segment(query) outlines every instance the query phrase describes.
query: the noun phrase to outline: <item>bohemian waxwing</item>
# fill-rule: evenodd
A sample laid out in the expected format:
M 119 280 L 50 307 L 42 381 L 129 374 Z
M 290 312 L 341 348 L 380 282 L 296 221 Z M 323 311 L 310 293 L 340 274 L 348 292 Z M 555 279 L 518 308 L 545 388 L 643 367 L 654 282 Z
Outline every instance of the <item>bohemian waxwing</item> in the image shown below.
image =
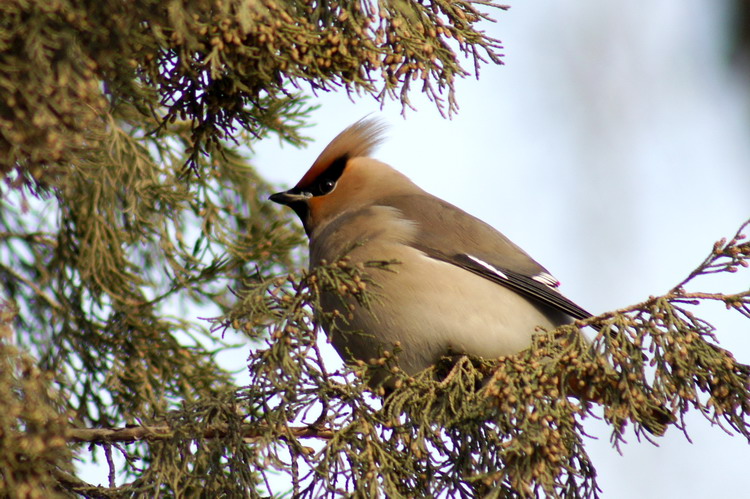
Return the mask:
M 367 269 L 377 295 L 368 308 L 352 303 L 342 304 L 336 293 L 326 293 L 321 298 L 322 312 L 346 311 L 354 304 L 351 320 L 334 326 L 323 323 L 342 358 L 369 361 L 400 342 L 398 365 L 407 373 L 414 374 L 433 364 L 442 356 L 450 352 L 490 358 L 514 354 L 530 346 L 532 335 L 538 326 L 550 330 L 558 326 L 591 315 L 558 292 L 558 281 L 525 252 L 489 225 L 423 190 L 393 168 L 368 156 L 381 141 L 384 126 L 375 119 L 360 120 L 342 132 L 328 145 L 294 188 L 270 196 L 272 201 L 291 207 L 299 217 L 310 240 L 310 267 L 314 268 L 324 262 L 335 262 L 348 255 L 352 264 L 393 260 L 399 262 L 388 269 Z

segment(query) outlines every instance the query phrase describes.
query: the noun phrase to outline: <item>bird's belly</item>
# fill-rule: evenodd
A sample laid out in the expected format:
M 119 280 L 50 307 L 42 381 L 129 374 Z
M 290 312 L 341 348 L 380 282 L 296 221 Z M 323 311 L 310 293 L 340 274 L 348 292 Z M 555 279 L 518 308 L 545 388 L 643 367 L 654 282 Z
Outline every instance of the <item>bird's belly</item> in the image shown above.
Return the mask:
M 397 364 L 408 373 L 413 374 L 431 365 L 448 352 L 464 353 L 485 358 L 514 354 L 530 346 L 531 338 L 537 327 L 551 329 L 570 320 L 568 316 L 537 305 L 505 287 L 454 265 L 431 258 L 412 247 L 405 251 L 402 245 L 394 258 L 402 263 L 391 266 L 391 270 L 371 270 L 371 277 L 379 285 L 373 289 L 377 296 L 370 308 L 355 306 L 350 322 L 340 331 L 331 331 L 334 345 L 342 356 L 366 360 L 379 357 L 383 350 L 393 351 L 396 341 L 401 345 Z M 334 296 L 323 297 L 323 308 L 330 312 L 339 303 Z

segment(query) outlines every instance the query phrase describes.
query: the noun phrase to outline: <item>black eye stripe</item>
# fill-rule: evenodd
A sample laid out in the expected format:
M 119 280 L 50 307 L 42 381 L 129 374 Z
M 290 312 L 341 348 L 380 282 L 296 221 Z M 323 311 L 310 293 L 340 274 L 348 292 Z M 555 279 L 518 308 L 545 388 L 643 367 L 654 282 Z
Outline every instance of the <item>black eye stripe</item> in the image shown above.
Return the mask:
M 348 161 L 348 155 L 344 155 L 335 160 L 331 164 L 315 181 L 311 186 L 309 190 L 313 196 L 319 196 L 328 194 L 334 190 L 338 180 L 342 174 Z
M 349 158 L 348 154 L 344 154 L 335 160 L 309 184 L 293 188 L 288 192 L 299 194 L 307 193 L 311 197 L 320 196 L 328 194 L 334 190 L 340 177 L 343 173 Z

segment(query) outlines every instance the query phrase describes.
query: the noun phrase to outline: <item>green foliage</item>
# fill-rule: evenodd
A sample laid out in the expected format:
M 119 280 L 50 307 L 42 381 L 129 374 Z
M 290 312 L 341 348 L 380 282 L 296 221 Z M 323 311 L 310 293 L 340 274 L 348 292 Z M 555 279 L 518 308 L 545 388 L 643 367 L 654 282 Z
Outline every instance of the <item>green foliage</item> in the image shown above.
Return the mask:
M 683 415 L 694 408 L 711 421 L 750 439 L 750 366 L 738 363 L 729 352 L 717 346 L 712 326 L 687 309 L 706 301 L 719 300 L 746 317 L 750 315 L 750 290 L 731 295 L 685 291 L 686 286 L 702 275 L 718 272 L 734 272 L 750 264 L 750 246 L 744 233 L 749 221 L 732 240 L 719 242 L 706 260 L 686 280 L 667 294 L 636 305 L 536 336 L 533 348 L 511 357 L 489 361 L 456 356 L 413 377 L 406 376 L 392 361 L 399 347 L 368 365 L 361 363 L 351 371 L 328 373 L 321 357 L 307 303 L 314 305 L 322 289 L 332 289 L 361 302 L 372 272 L 391 271 L 378 261 L 374 267 L 358 268 L 341 261 L 297 277 L 269 279 L 248 287 L 237 307 L 224 319 L 224 326 L 244 327 L 260 323 L 271 324 L 266 347 L 258 350 L 250 357 L 251 384 L 240 393 L 249 406 L 247 421 L 265 436 L 256 442 L 260 474 L 267 475 L 269 465 L 288 475 L 296 497 L 337 497 L 351 490 L 366 498 L 380 493 L 390 497 L 496 497 L 519 496 L 589 497 L 598 495 L 595 469 L 585 450 L 583 421 L 602 403 L 614 446 L 620 445 L 628 422 L 632 422 L 637 435 L 651 440 L 672 423 L 684 428 Z M 368 377 L 372 370 L 386 369 L 395 379 L 395 390 L 389 393 L 381 387 L 372 392 L 356 379 Z M 596 324 L 600 329 L 593 343 L 583 340 L 578 327 Z M 306 448 L 301 440 L 317 435 L 324 444 Z
M 405 375 L 392 363 L 399 347 L 368 364 L 331 372 L 322 361 L 313 312 L 321 289 L 332 289 L 363 304 L 378 297 L 369 277 L 398 263 L 385 261 L 352 268 L 345 259 L 311 273 L 297 273 L 302 232 L 266 200 L 272 189 L 254 171 L 241 145 L 273 134 L 297 146 L 310 109 L 300 90 L 337 90 L 398 101 L 407 108 L 414 81 L 448 115 L 456 110 L 453 87 L 456 77 L 469 75 L 458 55 L 467 56 L 476 74 L 482 61 L 499 63 L 499 44 L 476 28 L 485 7 L 503 7 L 484 1 L 319 2 L 300 0 L 100 0 L 8 0 L 0 3 L 0 274 L 4 290 L 0 329 L 0 394 L 6 406 L 0 413 L 0 495 L 29 497 L 260 496 L 293 492 L 295 496 L 467 496 L 596 495 L 595 471 L 584 450 L 582 421 L 600 401 L 617 446 L 626 423 L 658 433 L 667 413 L 679 418 L 692 407 L 748 438 L 748 369 L 715 344 L 710 325 L 689 313 L 694 302 L 720 300 L 750 319 L 749 291 L 728 295 L 685 292 L 687 281 L 664 296 L 585 322 L 602 327 L 593 346 L 579 340 L 572 328 L 538 335 L 534 349 L 498 362 L 454 357 L 413 378 Z M 708 272 L 733 272 L 748 263 L 749 244 L 739 237 L 719 244 L 690 280 Z M 248 386 L 239 387 L 215 359 L 232 339 L 251 344 Z M 73 475 L 72 455 L 88 460 L 92 452 L 78 443 L 101 447 L 110 472 L 108 486 L 94 487 Z M 397 379 L 393 393 L 360 382 L 380 369 Z M 349 310 L 340 310 L 331 319 L 347 321 Z
M 455 49 L 472 58 L 476 71 L 485 58 L 499 64 L 499 43 L 476 30 L 475 23 L 488 17 L 474 7 L 486 2 L 436 0 L 426 3 L 405 1 L 359 2 L 315 2 L 299 0 L 148 0 L 87 2 L 80 0 L 8 0 L 0 6 L 0 172 L 17 171 L 17 183 L 42 182 L 69 169 L 66 165 L 91 147 L 89 133 L 102 127 L 101 116 L 122 107 L 138 121 L 148 122 L 143 131 L 161 129 L 178 120 L 188 122 L 187 161 L 196 174 L 204 174 L 199 155 L 224 148 L 223 140 L 240 140 L 238 128 L 249 137 L 260 138 L 273 131 L 299 145 L 297 127 L 304 118 L 295 92 L 304 86 L 325 92 L 343 87 L 348 92 L 371 94 L 379 99 L 394 97 L 406 105 L 413 80 L 441 107 L 452 113 L 456 108 L 453 86 L 456 77 L 469 74 L 458 62 Z M 447 106 L 443 104 L 442 91 L 447 91 Z
M 21 352 L 16 348 L 6 343 L 12 332 L 11 324 L 16 311 L 5 303 L 0 308 L 0 398 L 3 402 L 3 408 L 0 412 L 0 497 L 56 498 L 69 496 L 59 489 L 55 471 L 72 469 L 71 460 L 72 456 L 66 440 L 69 421 L 58 393 L 52 387 L 52 375 L 41 371 L 30 356 Z
M 263 405 L 249 408 L 235 400 L 232 376 L 215 361 L 216 353 L 230 346 L 197 317 L 224 315 L 236 306 L 235 288 L 243 298 L 252 286 L 298 265 L 302 232 L 266 200 L 272 189 L 251 168 L 244 145 L 273 134 L 292 145 L 301 145 L 310 108 L 300 90 L 325 91 L 340 89 L 382 100 L 393 97 L 407 107 L 412 83 L 416 81 L 444 113 L 456 111 L 453 87 L 456 77 L 468 75 L 456 53 L 467 55 L 477 69 L 484 59 L 499 64 L 498 43 L 476 29 L 486 2 L 450 1 L 313 2 L 302 0 L 100 0 L 9 0 L 0 3 L 0 277 L 11 316 L 14 342 L 3 336 L 3 386 L 12 409 L 6 412 L 0 439 L 10 461 L 4 487 L 28 487 L 28 496 L 49 496 L 56 479 L 62 490 L 86 496 L 252 494 L 265 487 L 258 483 L 256 450 L 231 430 L 245 417 L 262 418 Z M 59 445 L 61 437 L 83 442 L 74 432 L 133 424 L 170 429 L 164 435 L 114 450 L 127 458 L 120 469 L 132 482 L 123 488 L 91 487 L 69 473 L 70 452 Z M 268 322 L 244 326 L 240 337 L 265 338 Z M 114 482 L 113 444 L 106 444 L 104 453 Z M 36 358 L 35 385 L 17 372 L 29 372 Z M 23 449 L 25 439 L 34 443 L 35 454 Z M 26 473 L 26 464 L 35 465 L 36 478 Z M 198 446 L 185 438 L 204 435 Z M 41 387 L 57 395 L 44 400 Z M 71 433 L 63 437 L 63 420 Z

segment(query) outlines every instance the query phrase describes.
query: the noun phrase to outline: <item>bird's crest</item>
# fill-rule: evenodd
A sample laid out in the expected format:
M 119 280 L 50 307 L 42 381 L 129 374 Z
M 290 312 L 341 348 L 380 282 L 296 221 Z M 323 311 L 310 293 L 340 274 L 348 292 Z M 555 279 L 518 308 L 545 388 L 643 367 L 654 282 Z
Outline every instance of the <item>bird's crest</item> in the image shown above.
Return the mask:
M 375 118 L 363 118 L 344 130 L 332 140 L 320 154 L 306 174 L 301 178 L 296 187 L 301 188 L 307 187 L 311 184 L 322 174 L 335 164 L 345 163 L 350 159 L 357 157 L 368 156 L 384 139 L 384 132 L 387 126 L 382 120 Z

